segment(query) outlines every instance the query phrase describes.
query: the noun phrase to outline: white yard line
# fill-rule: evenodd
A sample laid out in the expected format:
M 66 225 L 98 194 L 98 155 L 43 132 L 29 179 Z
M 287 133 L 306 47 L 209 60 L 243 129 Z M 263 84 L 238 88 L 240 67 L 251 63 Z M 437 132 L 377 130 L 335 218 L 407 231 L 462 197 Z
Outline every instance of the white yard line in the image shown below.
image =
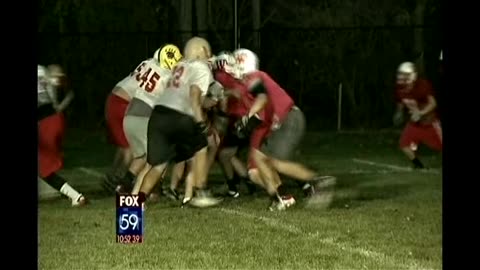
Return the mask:
M 103 174 L 98 171 L 97 170 L 84 167 L 81 167 L 74 169 L 82 172 L 90 176 L 101 178 L 105 177 L 104 176 L 104 174 Z
M 353 158 L 352 160 L 357 163 L 369 165 L 379 167 L 387 168 L 398 171 L 411 172 L 415 171 L 412 168 L 400 166 L 389 164 L 376 162 L 368 160 L 360 159 Z M 434 169 L 429 169 L 427 170 L 419 170 L 419 172 L 433 174 L 441 174 L 440 170 Z
M 381 263 L 385 263 L 386 262 L 396 269 L 427 269 L 422 267 L 415 261 L 411 260 L 406 264 L 396 259 L 396 258 L 383 253 L 369 250 L 362 248 L 354 247 L 344 242 L 341 242 L 333 238 L 324 238 L 319 236 L 318 232 L 313 233 L 311 232 L 305 232 L 295 225 L 287 224 L 286 223 L 273 218 L 269 218 L 247 212 L 234 209 L 221 208 L 221 211 L 225 213 L 242 217 L 259 220 L 263 222 L 268 226 L 288 232 L 301 235 L 305 235 L 315 239 L 323 244 L 333 246 L 339 249 L 352 254 L 358 254 Z

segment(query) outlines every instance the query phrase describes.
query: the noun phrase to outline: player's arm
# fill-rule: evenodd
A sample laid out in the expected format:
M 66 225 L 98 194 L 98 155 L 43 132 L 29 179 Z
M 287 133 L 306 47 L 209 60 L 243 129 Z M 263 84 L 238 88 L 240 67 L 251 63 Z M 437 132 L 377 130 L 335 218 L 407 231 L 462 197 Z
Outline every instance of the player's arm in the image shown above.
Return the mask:
M 436 108 L 437 104 L 436 100 L 432 95 L 428 95 L 427 99 L 427 103 L 425 107 L 421 110 L 419 110 L 419 114 L 423 116 L 431 112 Z
M 204 114 L 202 108 L 203 100 L 202 91 L 199 86 L 195 85 L 191 85 L 190 88 L 190 94 L 191 106 L 194 114 L 194 118 L 197 123 L 200 123 L 205 121 Z
M 64 98 L 57 107 L 56 106 L 57 111 L 62 111 L 66 109 L 70 104 L 72 101 L 74 97 L 74 91 L 70 89 L 68 89 L 66 94 Z
M 248 113 L 248 118 L 249 118 L 258 113 L 264 109 L 268 102 L 268 98 L 266 90 L 264 83 L 260 80 L 253 82 L 250 92 L 255 96 L 255 99 Z
M 190 83 L 190 96 L 191 106 L 194 114 L 194 118 L 197 123 L 204 123 L 205 119 L 202 107 L 205 98 L 208 92 L 208 89 L 212 80 L 213 82 L 213 76 L 210 71 L 207 65 L 203 66 L 199 66 L 195 73 L 193 78 L 191 78 Z
M 47 86 L 46 91 L 47 89 L 47 93 L 52 101 L 54 109 L 55 108 L 57 108 L 59 104 L 58 102 L 57 87 L 53 86 L 50 82 Z

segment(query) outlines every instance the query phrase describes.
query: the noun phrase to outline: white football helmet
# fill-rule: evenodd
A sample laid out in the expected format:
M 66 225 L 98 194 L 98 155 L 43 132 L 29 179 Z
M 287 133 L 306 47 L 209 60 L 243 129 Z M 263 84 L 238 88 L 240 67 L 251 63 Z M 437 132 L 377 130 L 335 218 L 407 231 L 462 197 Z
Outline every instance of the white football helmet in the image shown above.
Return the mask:
M 404 85 L 410 85 L 416 81 L 418 76 L 418 74 L 414 63 L 410 62 L 405 62 L 401 64 L 400 65 L 397 70 L 397 84 Z
M 184 48 L 184 52 L 183 54 L 186 60 L 192 60 L 196 59 L 203 60 L 207 60 L 212 57 L 210 44 L 209 43 L 206 39 L 199 37 L 194 37 L 187 41 L 187 42 Z
M 230 74 L 234 74 L 234 71 L 236 63 L 235 57 L 232 55 L 234 54 L 227 51 L 222 51 L 224 52 L 220 52 L 217 56 L 213 56 L 213 57 L 209 59 L 209 65 L 212 70 L 213 71 L 222 70 Z
M 256 54 L 250 50 L 242 48 L 234 51 L 234 55 L 236 62 L 236 76 L 240 78 L 248 74 L 258 70 L 259 66 L 259 60 Z

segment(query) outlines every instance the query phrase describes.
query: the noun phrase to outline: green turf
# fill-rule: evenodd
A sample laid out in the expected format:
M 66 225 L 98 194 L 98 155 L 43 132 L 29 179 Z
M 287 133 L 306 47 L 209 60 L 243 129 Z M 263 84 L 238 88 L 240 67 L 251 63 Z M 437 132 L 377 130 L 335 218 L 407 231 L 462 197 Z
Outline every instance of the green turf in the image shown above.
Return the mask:
M 355 162 L 353 158 L 402 167 L 410 165 L 396 148 L 398 133 L 335 134 L 331 133 L 308 134 L 299 160 L 323 172 L 336 175 L 338 179 L 335 197 L 330 209 L 324 210 L 305 208 L 300 199 L 297 205 L 284 212 L 267 212 L 268 200 L 263 194 L 226 201 L 220 206 L 212 209 L 179 209 L 178 205 L 164 198 L 157 204 L 149 206 L 146 212 L 145 244 L 123 245 L 115 243 L 115 217 L 114 198 L 96 195 L 101 180 L 80 167 L 103 172 L 111 160 L 112 150 L 100 136 L 71 131 L 66 147 L 66 167 L 63 173 L 73 184 L 92 198 L 92 203 L 86 208 L 72 209 L 66 199 L 41 202 L 39 206 L 39 269 L 247 269 L 440 269 L 442 265 L 442 176 L 438 172 L 442 165 L 440 155 L 421 149 L 423 159 L 427 165 L 438 170 L 433 172 L 415 172 Z M 219 171 L 216 167 L 209 179 L 216 190 L 224 189 Z M 298 193 L 294 185 L 291 192 Z

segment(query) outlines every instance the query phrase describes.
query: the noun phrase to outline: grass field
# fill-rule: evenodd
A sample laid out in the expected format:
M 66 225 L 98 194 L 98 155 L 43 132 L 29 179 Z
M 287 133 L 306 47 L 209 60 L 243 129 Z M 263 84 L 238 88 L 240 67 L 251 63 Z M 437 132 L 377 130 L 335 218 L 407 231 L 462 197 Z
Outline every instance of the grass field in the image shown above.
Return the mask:
M 396 148 L 398 135 L 394 132 L 341 134 L 329 133 L 308 134 L 299 160 L 323 173 L 337 176 L 338 180 L 333 203 L 328 210 L 305 209 L 300 199 L 298 204 L 284 212 L 267 212 L 268 199 L 263 193 L 224 201 L 220 206 L 209 209 L 180 209 L 178 205 L 163 197 L 155 206 L 150 204 L 146 212 L 145 243 L 137 245 L 123 245 L 115 243 L 115 202 L 113 196 L 107 198 L 97 195 L 102 174 L 109 165 L 113 152 L 101 135 L 71 131 L 65 150 L 66 165 L 62 174 L 91 199 L 91 204 L 84 208 L 72 209 L 66 199 L 44 201 L 39 204 L 39 269 L 217 269 L 442 269 L 442 194 L 441 155 L 420 148 L 424 163 L 434 169 L 424 172 L 414 172 L 407 169 L 410 165 Z M 215 190 L 225 189 L 219 169 L 215 168 L 209 179 Z M 292 193 L 298 193 L 296 186 L 291 184 Z

